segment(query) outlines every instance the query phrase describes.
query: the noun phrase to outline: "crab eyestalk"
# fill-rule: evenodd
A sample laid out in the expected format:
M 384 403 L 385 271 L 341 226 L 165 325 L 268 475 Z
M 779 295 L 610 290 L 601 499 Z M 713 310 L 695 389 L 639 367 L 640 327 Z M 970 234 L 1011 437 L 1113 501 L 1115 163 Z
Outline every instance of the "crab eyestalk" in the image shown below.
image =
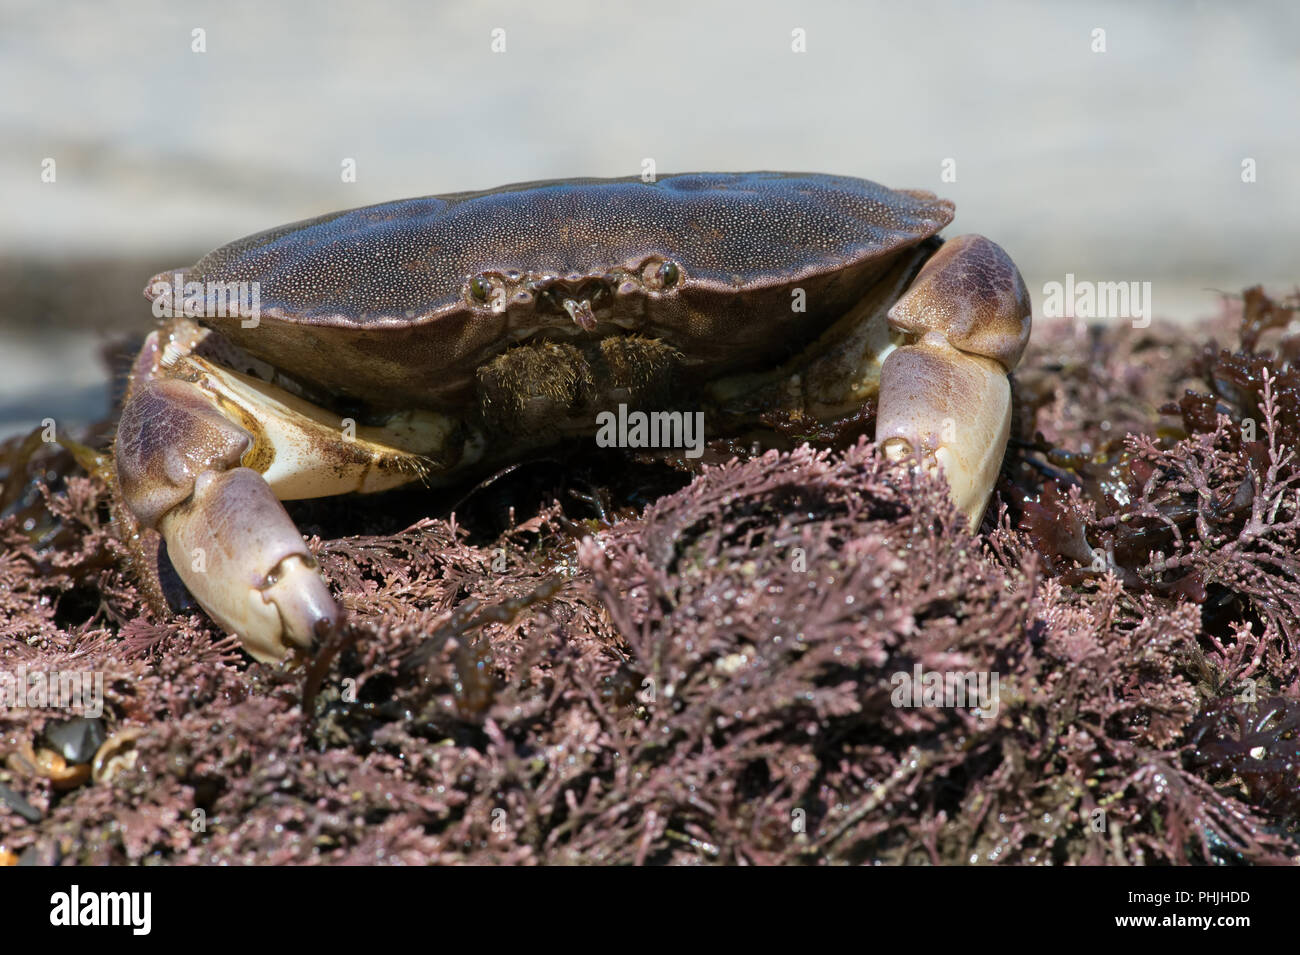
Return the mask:
M 915 461 L 928 470 L 943 472 L 957 506 L 968 516 L 972 530 L 979 525 L 999 471 L 1010 430 L 1011 406 L 1008 376 L 1022 357 L 1029 336 L 1031 303 L 1020 274 L 1008 255 L 996 244 L 978 235 L 967 235 L 946 242 L 925 265 L 908 290 L 888 312 L 890 329 L 907 342 L 891 352 L 882 365 L 876 440 L 883 453 L 894 461 Z

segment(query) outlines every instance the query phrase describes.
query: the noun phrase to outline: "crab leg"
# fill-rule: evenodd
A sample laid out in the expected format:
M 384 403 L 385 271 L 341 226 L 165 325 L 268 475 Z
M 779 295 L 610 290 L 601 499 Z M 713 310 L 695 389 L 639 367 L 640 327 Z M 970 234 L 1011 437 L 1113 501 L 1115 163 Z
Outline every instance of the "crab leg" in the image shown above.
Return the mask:
M 1031 303 L 1022 279 L 1013 262 L 999 246 L 980 235 L 966 235 L 946 242 L 927 263 L 888 314 L 891 333 L 903 342 L 888 354 L 881 369 L 876 441 L 893 461 L 914 460 L 930 471 L 943 471 L 957 506 L 968 515 L 972 528 L 978 527 L 999 471 L 1010 430 L 1011 406 L 1008 375 L 1019 361 L 1029 338 Z
M 114 450 L 121 501 L 144 528 L 157 530 L 165 539 L 172 564 L 198 603 L 222 627 L 239 636 L 251 656 L 264 661 L 282 658 L 291 644 L 307 647 L 340 625 L 342 615 L 304 541 L 279 499 L 388 488 L 420 476 L 420 456 L 373 440 L 381 429 L 358 429 L 360 434 L 346 440 L 321 410 L 274 387 L 222 369 L 190 353 L 201 332 L 176 323 L 164 348 L 157 332 L 151 335 L 134 368 Z

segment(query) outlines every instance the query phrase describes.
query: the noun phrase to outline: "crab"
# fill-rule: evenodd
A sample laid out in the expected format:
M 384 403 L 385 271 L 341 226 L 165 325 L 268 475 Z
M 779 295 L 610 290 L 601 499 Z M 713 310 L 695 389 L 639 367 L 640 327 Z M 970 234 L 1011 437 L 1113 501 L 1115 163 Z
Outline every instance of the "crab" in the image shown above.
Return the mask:
M 160 534 L 167 556 L 198 604 L 257 660 L 273 661 L 338 631 L 344 615 L 281 501 L 463 480 L 564 440 L 593 439 L 602 412 L 701 413 L 708 432 L 722 434 L 774 420 L 803 425 L 853 420 L 875 401 L 875 440 L 888 458 L 942 474 L 973 529 L 980 521 L 1004 455 L 1012 415 L 1009 377 L 1028 342 L 1031 307 L 1019 270 L 1000 246 L 976 234 L 940 241 L 955 206 L 925 190 L 893 190 L 861 178 L 764 172 L 538 182 L 374 205 L 275 228 L 216 249 L 188 268 L 161 273 L 144 290 L 161 321 L 133 363 L 113 450 L 113 489 L 119 517 L 142 569 L 157 572 Z

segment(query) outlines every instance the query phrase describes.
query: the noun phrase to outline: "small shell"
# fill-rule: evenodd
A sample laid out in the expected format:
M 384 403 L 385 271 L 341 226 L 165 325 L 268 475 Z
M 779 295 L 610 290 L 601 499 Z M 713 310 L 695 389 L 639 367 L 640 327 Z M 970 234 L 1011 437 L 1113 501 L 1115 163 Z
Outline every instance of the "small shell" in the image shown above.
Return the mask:
M 11 770 L 26 776 L 48 779 L 56 790 L 70 790 L 83 784 L 90 776 L 90 768 L 88 764 L 70 765 L 58 752 L 48 749 L 33 750 L 30 744 L 23 743 L 17 750 L 10 753 L 6 762 Z
M 133 768 L 138 758 L 135 742 L 144 732 L 139 728 L 126 728 L 114 734 L 100 746 L 94 757 L 93 766 L 93 777 L 95 782 L 101 784 L 109 782 L 120 772 Z

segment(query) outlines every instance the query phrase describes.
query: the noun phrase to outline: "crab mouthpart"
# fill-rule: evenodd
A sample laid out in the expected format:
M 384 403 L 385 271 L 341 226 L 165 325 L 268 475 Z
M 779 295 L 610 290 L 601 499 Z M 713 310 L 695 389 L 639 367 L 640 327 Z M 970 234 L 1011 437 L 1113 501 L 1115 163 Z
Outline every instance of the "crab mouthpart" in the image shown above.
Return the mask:
M 585 331 L 590 332 L 594 331 L 598 325 L 589 300 L 585 299 L 577 300 L 567 298 L 562 301 L 562 306 L 576 324 Z

